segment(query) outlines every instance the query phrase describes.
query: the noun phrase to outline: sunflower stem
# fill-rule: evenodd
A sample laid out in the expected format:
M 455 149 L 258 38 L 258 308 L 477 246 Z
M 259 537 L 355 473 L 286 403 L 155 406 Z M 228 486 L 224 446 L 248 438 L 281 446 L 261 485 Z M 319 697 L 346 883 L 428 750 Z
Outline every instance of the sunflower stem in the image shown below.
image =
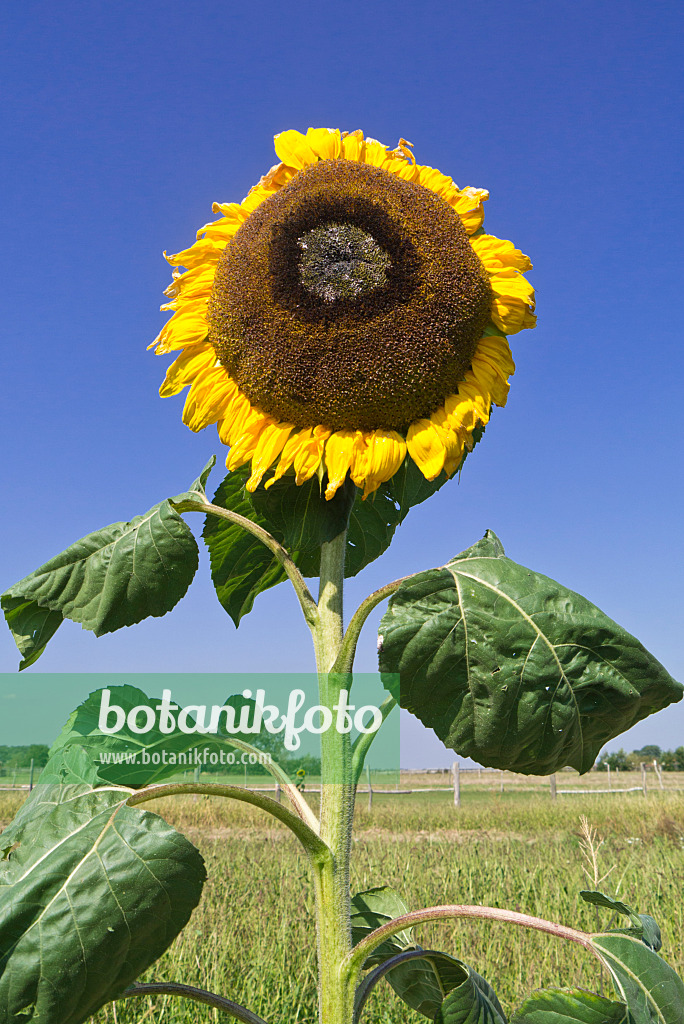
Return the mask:
M 328 727 L 321 736 L 321 838 L 332 852 L 332 860 L 314 865 L 318 944 L 319 980 L 319 1010 L 321 1024 L 350 1024 L 353 1016 L 353 993 L 341 971 L 342 964 L 351 951 L 349 869 L 355 793 L 350 735 Z M 349 677 L 333 673 L 343 639 L 343 590 L 346 529 L 333 539 L 322 544 L 317 627 L 313 629 L 319 684 L 320 703 L 334 712 L 342 689 L 349 689 Z
M 376 606 L 396 592 L 402 583 L 411 578 L 411 574 L 389 583 L 369 595 L 356 610 L 343 637 L 333 670 L 337 672 L 350 672 L 352 667 L 359 637 L 366 620 Z

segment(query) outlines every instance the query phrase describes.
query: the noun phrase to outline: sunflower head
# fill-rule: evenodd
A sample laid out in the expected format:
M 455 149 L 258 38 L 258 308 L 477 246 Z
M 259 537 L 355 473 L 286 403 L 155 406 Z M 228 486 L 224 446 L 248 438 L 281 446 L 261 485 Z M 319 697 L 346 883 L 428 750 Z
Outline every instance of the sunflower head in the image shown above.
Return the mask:
M 199 230 L 197 243 L 168 260 L 177 267 L 166 307 L 175 312 L 156 341 L 157 351 L 183 350 L 168 372 L 161 393 L 168 396 L 190 385 L 183 418 L 194 431 L 216 422 L 221 440 L 231 447 L 226 463 L 231 470 L 251 460 L 250 490 L 292 471 L 298 485 L 316 473 L 327 474 L 326 498 L 332 497 L 348 475 L 367 495 L 392 476 L 406 457 L 413 458 L 427 479 L 456 470 L 476 428 L 486 425 L 492 403 L 503 405 L 514 368 L 505 335 L 534 325 L 532 289 L 521 273 L 532 265 L 512 244 L 482 233 L 484 189 L 459 189 L 437 170 L 416 164 L 409 144 L 403 141 L 392 151 L 359 133 L 311 129 L 304 135 L 291 131 L 276 137 L 276 152 L 281 159 L 240 204 L 214 205 L 221 218 Z

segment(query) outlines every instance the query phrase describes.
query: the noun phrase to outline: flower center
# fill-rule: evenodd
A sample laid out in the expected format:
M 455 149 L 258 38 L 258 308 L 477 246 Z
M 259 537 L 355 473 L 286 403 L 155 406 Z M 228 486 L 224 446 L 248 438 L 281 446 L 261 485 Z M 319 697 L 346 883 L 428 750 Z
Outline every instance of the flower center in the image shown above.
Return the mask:
M 487 276 L 456 213 L 446 201 L 428 189 L 373 166 L 339 159 L 325 160 L 302 171 L 254 210 L 227 246 L 218 263 L 208 309 L 209 337 L 224 367 L 253 404 L 279 420 L 303 427 L 321 424 L 334 429 L 391 429 L 405 431 L 410 423 L 435 411 L 462 381 L 491 313 L 491 290 Z
M 355 298 L 361 294 L 370 292 L 386 284 L 390 257 L 372 236 L 354 224 L 344 223 L 331 223 L 312 229 L 299 237 L 297 242 L 301 252 L 299 271 L 301 282 L 308 291 L 330 303 L 340 299 Z

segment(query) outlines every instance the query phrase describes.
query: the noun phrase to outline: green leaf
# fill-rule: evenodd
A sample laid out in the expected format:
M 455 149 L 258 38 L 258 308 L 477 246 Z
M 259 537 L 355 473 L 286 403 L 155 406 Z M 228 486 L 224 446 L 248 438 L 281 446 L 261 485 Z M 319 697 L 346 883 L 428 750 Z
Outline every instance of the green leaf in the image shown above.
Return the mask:
M 220 603 L 238 627 L 242 617 L 250 611 L 258 594 L 288 578 L 275 557 L 263 543 L 240 526 L 207 514 L 204 525 L 203 538 L 209 551 L 212 580 Z M 248 518 L 266 529 L 264 517 L 257 514 L 250 498 L 244 488 L 247 477 L 246 471 L 229 473 L 219 486 L 212 503 Z
M 611 974 L 620 998 L 626 1003 L 632 1018 L 629 1024 L 684 1024 L 684 982 L 664 960 L 637 938 L 612 932 L 592 936 L 592 943 L 604 960 Z
M 177 728 L 169 733 L 160 730 L 161 715 L 157 715 L 154 725 L 149 731 L 141 734 L 130 730 L 127 720 L 130 711 L 140 705 L 155 708 L 160 704 L 161 697 L 151 697 L 136 687 L 125 685 L 109 687 L 108 705 L 110 709 L 121 708 L 127 719 L 116 733 L 103 733 L 99 726 L 103 689 L 92 692 L 70 717 L 50 750 L 51 757 L 76 745 L 86 754 L 97 778 L 103 782 L 124 786 L 139 786 L 162 782 L 177 776 L 185 768 L 192 769 L 204 762 L 195 760 L 193 755 L 201 742 L 201 752 L 234 751 L 234 747 L 220 734 L 185 733 Z M 246 704 L 253 706 L 255 701 L 237 695 L 227 699 L 223 705 L 236 708 L 235 719 L 239 721 L 239 709 Z M 118 714 L 112 709 L 105 725 L 114 726 Z M 234 738 L 253 743 L 254 735 L 238 735 Z M 190 716 L 189 725 L 193 724 L 195 716 Z M 172 713 L 177 722 L 178 709 Z M 45 780 L 41 773 L 40 782 Z
M 487 982 L 460 961 L 444 953 L 424 950 L 414 941 L 412 929 L 406 929 L 391 936 L 375 949 L 363 964 L 364 969 L 382 965 L 386 968 L 395 957 L 399 961 L 384 975 L 398 996 L 413 1009 L 434 1020 L 446 994 L 474 978 L 492 1005 L 504 1020 L 503 1013 L 497 999 Z M 351 912 L 352 941 L 355 945 L 374 930 L 407 913 L 407 907 L 397 892 L 389 886 L 380 886 L 357 894 L 353 897 Z M 367 980 L 371 986 L 375 980 L 369 976 Z M 409 958 L 404 956 L 408 952 L 415 954 Z M 363 1001 L 368 996 L 364 992 Z M 495 1016 L 492 1021 L 500 1020 Z
M 467 977 L 447 994 L 435 1017 L 436 1024 L 506 1024 L 506 1020 L 497 998 L 487 981 L 466 965 L 461 965 L 467 972 Z
M 199 851 L 158 816 L 126 806 L 130 791 L 113 788 L 94 789 L 91 783 L 66 782 L 36 787 L 0 840 L 6 856 L 0 863 L 0 1020 L 40 1020 L 41 1024 L 80 1024 L 118 995 L 164 952 L 188 920 L 198 902 L 206 875 Z M 45 777 L 69 779 L 79 775 L 79 754 L 73 750 L 49 763 Z M 87 770 L 88 758 L 80 757 L 81 772 Z
M 298 487 L 289 473 L 267 488 L 262 484 L 251 494 L 244 489 L 252 469 L 248 466 L 229 473 L 216 492 L 212 503 L 242 515 L 261 526 L 286 548 L 304 577 L 318 577 L 320 570 L 320 546 L 340 533 L 348 519 L 345 577 L 353 577 L 388 549 L 397 526 L 401 524 L 412 507 L 426 500 L 448 481 L 444 472 L 435 481 L 427 481 L 411 458 L 406 458 L 397 473 L 366 499 L 349 479 L 330 502 L 324 498 L 325 480 L 322 485 L 316 475 Z M 210 515 L 205 520 L 204 538 L 209 549 L 213 580 L 219 601 L 237 626 L 244 615 L 251 611 L 255 597 L 288 578 L 276 559 L 261 542 L 238 526 Z M 473 436 L 478 441 L 484 431 L 478 431 Z
M 400 704 L 434 730 L 447 747 L 484 765 L 529 774 L 551 774 L 568 764 L 582 773 L 590 769 L 604 744 L 642 719 L 682 698 L 683 688 L 639 642 L 583 597 L 505 557 L 498 538 L 489 531 L 485 538 L 441 568 L 421 573 L 402 585 L 393 596 L 380 627 L 380 671 L 388 674 L 387 687 Z
M 431 1020 L 436 1019 L 447 995 L 460 988 L 464 994 L 474 985 L 477 990 L 475 1005 L 488 1005 L 496 1014 L 492 1017 L 483 1017 L 487 1021 L 506 1021 L 503 1011 L 494 992 L 484 979 L 461 961 L 445 953 L 433 951 L 424 951 L 418 945 L 416 958 L 398 964 L 390 970 L 386 977 L 395 992 L 406 1004 Z M 419 956 L 423 951 L 425 956 Z
M 283 478 L 267 490 L 261 485 L 252 495 L 244 489 L 250 471 L 243 469 L 227 475 L 216 492 L 213 503 L 245 517 L 264 528 L 285 547 L 304 576 L 316 577 L 320 570 L 320 545 L 342 531 L 348 510 L 349 487 L 329 503 L 322 497 L 318 478 L 313 478 L 298 487 L 290 477 Z M 251 611 L 255 598 L 265 590 L 284 581 L 287 577 L 274 555 L 255 537 L 236 525 L 209 514 L 206 519 L 203 535 L 210 554 L 212 577 L 219 601 L 237 626 L 244 615 Z M 353 576 L 387 549 L 399 519 L 397 505 L 389 495 L 381 489 L 365 501 L 357 494 L 350 514 L 344 575 Z
M 625 904 L 599 891 L 590 891 L 582 890 L 579 895 L 587 903 L 605 908 L 629 917 L 633 927 L 625 929 L 610 929 L 616 933 L 629 934 L 641 939 L 647 946 L 657 952 L 662 946 L 661 932 L 657 922 L 649 915 L 638 914 Z
M 352 942 L 354 946 L 371 932 L 408 912 L 406 906 L 397 892 L 389 886 L 381 886 L 357 893 L 351 900 L 351 916 Z M 416 947 L 409 929 L 391 936 L 373 951 L 364 964 L 364 969 L 381 963 L 400 952 Z
M 560 988 L 544 989 L 531 994 L 511 1018 L 510 1024 L 631 1024 L 628 1010 L 624 1003 L 610 1001 L 597 994 L 586 992 L 578 989 Z
M 399 522 L 403 522 L 411 508 L 425 501 L 440 489 L 449 479 L 443 471 L 434 481 L 427 481 L 421 471 L 411 457 L 406 457 L 397 473 L 381 488 L 398 504 L 400 515 Z
M 78 622 L 98 636 L 138 622 L 148 616 L 160 616 L 171 610 L 187 591 L 198 565 L 198 548 L 190 529 L 178 513 L 185 503 L 204 499 L 204 485 L 214 461 L 213 457 L 189 491 L 156 505 L 143 515 L 126 522 L 117 522 L 85 536 L 6 591 L 0 602 L 16 643 L 23 656 L 22 669 L 35 662 L 65 617 Z
M 34 663 L 40 657 L 49 641 L 63 622 L 63 616 L 61 612 L 43 608 L 35 600 L 27 600 L 21 596 L 15 597 L 4 594 L 1 599 L 3 611 L 14 640 L 23 658 L 19 667 L 20 671 Z
M 315 476 L 298 487 L 290 476 L 281 478 L 268 488 L 260 486 L 248 499 L 268 531 L 289 551 L 298 551 L 302 563 L 299 567 L 304 573 L 304 554 L 312 558 L 311 567 L 313 571 L 304 574 L 315 575 L 318 571 L 318 560 L 317 555 L 322 544 L 332 540 L 344 530 L 356 497 L 356 487 L 348 480 L 330 501 L 326 500 L 320 481 Z

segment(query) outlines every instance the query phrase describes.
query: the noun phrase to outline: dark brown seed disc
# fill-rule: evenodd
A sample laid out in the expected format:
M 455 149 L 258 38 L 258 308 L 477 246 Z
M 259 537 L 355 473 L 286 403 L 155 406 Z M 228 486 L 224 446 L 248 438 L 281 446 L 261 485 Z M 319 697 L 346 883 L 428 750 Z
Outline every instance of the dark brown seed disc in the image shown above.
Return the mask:
M 301 427 L 322 424 L 333 428 L 406 430 L 409 424 L 437 409 L 463 378 L 492 309 L 489 280 L 455 211 L 432 191 L 372 166 L 345 160 L 324 160 L 303 171 L 249 215 L 219 260 L 209 306 L 210 337 L 224 366 L 252 403 L 275 417 Z

